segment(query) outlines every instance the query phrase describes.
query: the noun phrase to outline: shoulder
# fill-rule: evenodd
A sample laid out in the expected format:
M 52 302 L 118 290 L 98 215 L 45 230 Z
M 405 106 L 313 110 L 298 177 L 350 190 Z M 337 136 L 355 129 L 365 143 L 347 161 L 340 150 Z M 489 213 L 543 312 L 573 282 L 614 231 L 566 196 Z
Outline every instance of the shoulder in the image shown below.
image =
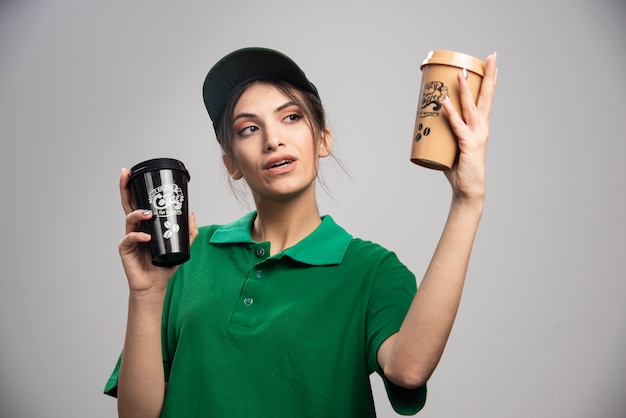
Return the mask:
M 201 248 L 206 246 L 214 235 L 217 230 L 222 226 L 220 225 L 207 225 L 203 226 L 198 226 L 198 234 L 195 238 L 191 246 L 191 251 L 197 251 Z
M 362 257 L 372 257 L 376 259 L 382 257 L 386 257 L 395 255 L 392 251 L 375 242 L 356 237 L 353 237 L 350 242 L 347 249 L 347 253 L 350 253 L 351 256 Z
M 198 227 L 198 234 L 195 238 L 190 248 L 191 258 L 185 263 L 180 266 L 180 269 L 191 264 L 195 266 L 198 262 L 206 257 L 208 250 L 209 252 L 211 247 L 209 244 L 216 231 L 220 228 L 220 225 L 207 225 Z
M 199 237 L 210 239 L 213 235 L 219 228 L 223 226 L 223 225 L 216 224 L 212 224 L 210 225 L 206 225 L 198 227 L 198 238 L 201 238 Z
M 374 265 L 384 263 L 389 263 L 402 265 L 395 253 L 382 245 L 376 242 L 356 236 L 354 236 L 338 225 L 333 223 L 335 226 L 336 233 L 342 235 L 345 240 L 345 252 L 343 257 L 342 264 L 350 264 L 354 263 L 368 268 Z
M 399 272 L 409 273 L 408 269 L 400 260 L 395 252 L 385 247 L 378 243 L 360 238 L 352 238 L 346 250 L 344 262 L 353 266 L 358 269 L 368 271 L 371 273 L 382 272 L 388 273 L 392 271 Z

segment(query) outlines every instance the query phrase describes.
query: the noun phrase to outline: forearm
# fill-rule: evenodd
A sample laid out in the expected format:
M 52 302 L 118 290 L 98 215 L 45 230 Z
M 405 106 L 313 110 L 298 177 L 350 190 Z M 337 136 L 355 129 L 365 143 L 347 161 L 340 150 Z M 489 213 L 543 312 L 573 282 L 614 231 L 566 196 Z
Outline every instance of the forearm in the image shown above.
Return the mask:
M 455 199 L 452 203 L 447 221 L 436 249 L 426 272 L 399 332 L 390 339 L 387 350 L 382 352 L 381 364 L 384 368 L 385 375 L 398 385 L 417 387 L 426 382 L 439 362 L 452 328 L 459 306 L 472 248 L 483 209 L 483 198 L 470 201 Z
M 119 375 L 118 392 L 118 411 L 120 417 L 158 417 L 161 412 L 165 394 L 165 382 L 162 353 L 161 330 L 161 322 L 164 296 L 163 292 L 150 295 L 137 295 L 131 292 L 129 299 L 128 315 L 126 335 Z

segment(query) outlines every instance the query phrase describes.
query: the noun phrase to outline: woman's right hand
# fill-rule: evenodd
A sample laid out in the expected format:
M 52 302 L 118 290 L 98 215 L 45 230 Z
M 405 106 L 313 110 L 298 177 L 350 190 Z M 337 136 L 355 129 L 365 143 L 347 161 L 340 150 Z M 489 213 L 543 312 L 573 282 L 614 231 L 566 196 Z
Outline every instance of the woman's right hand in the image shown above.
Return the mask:
M 126 215 L 125 234 L 119 244 L 119 250 L 124 270 L 128 280 L 130 292 L 147 293 L 154 291 L 160 293 L 166 290 L 168 281 L 173 275 L 177 267 L 157 267 L 152 265 L 149 247 L 150 235 L 141 231 L 140 226 L 141 221 L 150 220 L 154 214 L 147 208 L 136 208 L 130 191 L 127 186 L 130 174 L 130 170 L 122 169 L 119 183 L 122 206 Z M 189 217 L 190 225 L 190 239 L 195 238 L 197 231 L 193 214 Z

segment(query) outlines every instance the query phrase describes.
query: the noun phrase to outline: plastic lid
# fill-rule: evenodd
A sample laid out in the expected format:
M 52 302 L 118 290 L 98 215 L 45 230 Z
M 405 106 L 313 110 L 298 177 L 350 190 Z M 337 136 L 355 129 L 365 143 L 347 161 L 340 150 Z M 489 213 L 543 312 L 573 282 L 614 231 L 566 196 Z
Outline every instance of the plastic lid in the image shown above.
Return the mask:
M 477 58 L 469 55 L 458 52 L 445 50 L 434 50 L 429 52 L 427 56 L 423 61 L 420 67 L 421 71 L 425 65 L 432 64 L 439 64 L 455 66 L 460 68 L 464 68 L 481 76 L 484 76 L 485 68 L 485 63 Z
M 149 171 L 165 169 L 176 170 L 184 172 L 188 180 L 190 180 L 190 176 L 188 171 L 182 162 L 178 160 L 169 158 L 156 158 L 141 162 L 132 167 L 130 171 L 130 180 L 137 176 Z

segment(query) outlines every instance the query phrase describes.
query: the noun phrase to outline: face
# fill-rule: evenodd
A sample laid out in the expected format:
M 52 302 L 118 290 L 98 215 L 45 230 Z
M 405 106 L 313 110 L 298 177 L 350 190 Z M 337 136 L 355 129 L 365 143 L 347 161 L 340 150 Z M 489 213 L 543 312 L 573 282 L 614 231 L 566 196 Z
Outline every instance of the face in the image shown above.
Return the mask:
M 233 115 L 233 140 L 232 155 L 224 155 L 224 161 L 231 176 L 236 179 L 245 178 L 255 198 L 280 200 L 307 193 L 314 193 L 314 187 L 318 166 L 318 158 L 329 156 L 332 140 L 329 129 L 315 138 L 310 124 L 301 107 L 276 87 L 268 83 L 256 82 L 251 84 L 241 96 L 234 108 Z

